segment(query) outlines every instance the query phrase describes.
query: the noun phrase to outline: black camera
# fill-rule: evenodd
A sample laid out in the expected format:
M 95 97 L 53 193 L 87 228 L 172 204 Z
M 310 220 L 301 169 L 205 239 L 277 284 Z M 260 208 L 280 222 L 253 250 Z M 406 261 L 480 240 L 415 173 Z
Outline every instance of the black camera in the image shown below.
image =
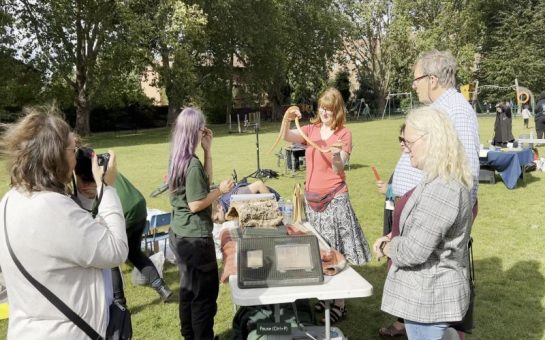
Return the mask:
M 94 181 L 94 177 L 92 171 L 92 160 L 94 152 L 93 148 L 82 147 L 78 149 L 76 156 L 76 162 L 75 173 L 83 180 L 89 182 Z M 108 164 L 110 157 L 110 153 L 105 153 L 101 154 L 97 154 L 97 161 L 98 165 L 103 167 L 104 174 L 107 170 Z
M 110 157 L 110 155 L 109 153 L 105 153 L 103 154 L 98 154 L 97 157 L 97 162 L 99 166 L 103 166 L 104 168 L 104 172 L 106 172 L 106 171 Z

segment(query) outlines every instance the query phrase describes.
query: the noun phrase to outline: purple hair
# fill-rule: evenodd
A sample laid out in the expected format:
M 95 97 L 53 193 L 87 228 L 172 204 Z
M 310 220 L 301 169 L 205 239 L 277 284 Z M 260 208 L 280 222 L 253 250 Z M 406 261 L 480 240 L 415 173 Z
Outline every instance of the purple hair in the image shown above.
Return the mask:
M 177 192 L 179 188 L 184 183 L 188 166 L 190 161 L 193 156 L 198 145 L 200 130 L 205 126 L 205 118 L 202 112 L 198 109 L 194 107 L 188 107 L 183 109 L 176 119 L 176 123 L 172 131 L 171 148 L 168 183 L 171 192 Z

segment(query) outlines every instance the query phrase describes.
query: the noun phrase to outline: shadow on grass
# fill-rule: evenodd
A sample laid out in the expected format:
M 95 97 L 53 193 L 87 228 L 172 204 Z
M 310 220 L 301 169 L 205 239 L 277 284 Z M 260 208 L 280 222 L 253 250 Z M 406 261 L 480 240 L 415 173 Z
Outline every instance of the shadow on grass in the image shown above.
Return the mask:
M 369 166 L 370 165 L 362 164 L 355 164 L 351 163 L 350 166 L 350 170 L 354 170 L 362 168 L 368 168 Z
M 544 308 L 541 303 L 545 292 L 545 279 L 539 271 L 540 262 L 532 260 L 518 262 L 508 270 L 503 271 L 501 258 L 494 257 L 475 261 L 476 279 L 475 324 L 474 337 L 478 339 L 515 339 L 538 340 L 543 338 L 545 327 Z
M 166 303 L 170 304 L 175 303 L 177 304 L 179 300 L 179 277 L 177 265 L 165 262 L 163 270 L 163 280 L 167 283 L 173 294 L 173 296 Z M 147 306 L 154 304 L 164 304 L 161 298 L 154 292 L 153 293 L 154 298 L 150 300 L 145 303 L 136 305 L 131 304 L 130 307 L 131 314 L 136 314 L 143 311 Z M 130 270 L 132 270 L 132 267 L 127 266 L 126 275 L 130 276 Z M 151 291 L 155 290 L 149 285 L 146 285 L 142 286 Z
M 475 328 L 471 337 L 477 339 L 514 339 L 537 340 L 543 339 L 545 331 L 545 308 L 540 304 L 545 294 L 545 279 L 539 270 L 542 263 L 532 260 L 518 262 L 510 268 L 504 271 L 502 267 L 502 260 L 496 257 L 475 261 L 476 278 L 475 323 Z M 348 311 L 347 317 L 337 325 L 348 338 L 359 339 L 378 339 L 378 328 L 389 325 L 396 318 L 380 310 L 384 280 L 386 279 L 386 263 L 378 266 L 372 265 L 354 267 L 373 287 L 373 296 L 366 298 L 346 300 Z
M 524 181 L 525 185 L 521 187 L 523 187 L 532 183 L 541 181 L 541 178 L 534 176 L 533 176 L 531 172 L 528 172 L 524 174 Z

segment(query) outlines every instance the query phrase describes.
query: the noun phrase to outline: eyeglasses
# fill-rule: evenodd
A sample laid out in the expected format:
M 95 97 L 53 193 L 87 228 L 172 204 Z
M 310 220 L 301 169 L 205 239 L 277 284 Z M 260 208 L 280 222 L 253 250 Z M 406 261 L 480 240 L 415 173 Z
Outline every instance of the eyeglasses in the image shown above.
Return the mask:
M 320 113 L 326 113 L 330 115 L 334 114 L 333 113 L 333 111 L 331 110 L 327 110 L 326 108 L 322 107 L 320 107 L 319 110 Z
M 65 148 L 65 150 L 73 150 L 74 154 L 75 154 L 79 151 L 79 147 L 76 147 L 72 148 Z
M 405 147 L 410 150 L 413 145 L 419 140 L 427 134 L 424 134 L 422 135 L 413 141 L 409 141 L 404 138 L 405 137 L 399 136 L 398 138 L 399 142 Z
M 432 75 L 426 74 L 421 76 L 420 76 L 413 79 L 413 84 L 414 84 L 421 80 L 422 79 L 427 78 L 425 77 L 429 77 Z

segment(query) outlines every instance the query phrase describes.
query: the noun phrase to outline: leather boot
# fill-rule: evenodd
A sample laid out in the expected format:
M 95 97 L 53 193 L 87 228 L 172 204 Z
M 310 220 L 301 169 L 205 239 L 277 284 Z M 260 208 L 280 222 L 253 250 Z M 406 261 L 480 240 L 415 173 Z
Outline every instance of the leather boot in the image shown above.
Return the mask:
M 167 302 L 173 295 L 172 291 L 171 291 L 166 283 L 163 279 L 159 279 L 155 281 L 157 282 L 152 283 L 152 287 L 156 290 L 159 295 L 164 302 Z

